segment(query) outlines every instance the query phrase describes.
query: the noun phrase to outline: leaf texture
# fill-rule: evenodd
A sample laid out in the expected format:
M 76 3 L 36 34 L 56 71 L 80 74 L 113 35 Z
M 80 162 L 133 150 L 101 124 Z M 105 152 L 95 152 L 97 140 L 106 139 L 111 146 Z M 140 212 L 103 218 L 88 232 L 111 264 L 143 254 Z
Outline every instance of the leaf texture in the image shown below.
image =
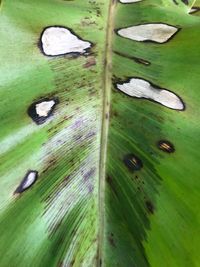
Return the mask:
M 200 147 L 199 134 L 199 91 L 200 77 L 198 72 L 200 39 L 199 34 L 200 21 L 198 13 L 200 1 L 162 0 L 120 1 L 92 0 L 45 0 L 39 1 L 17 0 L 13 1 L 3 0 L 0 9 L 0 52 L 1 58 L 0 91 L 1 97 L 0 114 L 1 120 L 0 143 L 0 190 L 0 267 L 33 267 L 68 266 L 143 267 L 194 267 L 198 267 L 200 262 L 199 252 L 200 246 L 199 171 Z

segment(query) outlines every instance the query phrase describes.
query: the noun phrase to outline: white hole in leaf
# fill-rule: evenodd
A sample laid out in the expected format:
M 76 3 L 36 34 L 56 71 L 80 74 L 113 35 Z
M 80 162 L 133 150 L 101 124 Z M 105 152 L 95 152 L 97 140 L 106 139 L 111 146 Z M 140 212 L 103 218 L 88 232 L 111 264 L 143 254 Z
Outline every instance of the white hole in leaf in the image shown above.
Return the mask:
M 74 34 L 69 30 L 67 28 L 61 27 L 51 26 L 53 27 L 46 28 L 43 33 L 41 38 L 42 48 L 44 53 L 49 56 L 56 56 L 71 53 L 78 53 L 82 54 L 86 52 L 86 48 L 87 49 L 91 47 L 91 43 L 80 39 Z
M 150 83 L 144 80 L 137 78 L 132 78 L 128 83 L 118 84 L 117 83 L 117 88 L 128 95 L 133 97 L 149 99 L 159 103 L 169 108 L 177 110 L 182 110 L 184 109 L 184 105 L 181 99 L 175 94 L 167 90 L 153 87 Z
M 30 171 L 26 178 L 23 184 L 23 187 L 21 188 L 26 189 L 32 185 L 35 181 L 37 174 L 35 171 L 31 171 L 31 173 Z
M 38 172 L 36 171 L 29 171 L 26 175 L 24 179 L 23 179 L 21 183 L 15 191 L 15 193 L 19 193 L 19 194 L 21 193 L 33 185 L 37 179 L 38 175 Z
M 44 116 L 42 117 L 47 117 L 53 106 L 56 104 L 54 100 L 49 100 L 51 101 L 46 101 L 36 104 L 36 111 L 37 115 L 41 117 Z
M 159 43 L 163 43 L 169 40 L 178 30 L 177 28 L 169 25 L 160 23 L 156 24 L 146 24 L 134 26 L 118 30 L 118 34 L 123 37 L 133 40 L 138 41 L 153 41 Z
M 196 7 L 190 9 L 192 10 L 189 11 L 189 15 L 190 14 L 194 13 L 199 10 L 199 8 L 194 8 Z

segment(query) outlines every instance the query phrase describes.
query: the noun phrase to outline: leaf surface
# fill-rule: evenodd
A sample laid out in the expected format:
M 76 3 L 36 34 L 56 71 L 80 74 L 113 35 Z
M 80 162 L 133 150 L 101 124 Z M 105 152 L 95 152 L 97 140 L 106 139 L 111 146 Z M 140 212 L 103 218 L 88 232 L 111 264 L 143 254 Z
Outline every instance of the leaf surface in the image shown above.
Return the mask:
M 1 190 L 0 201 L 0 267 L 73 266 L 154 267 L 167 266 L 198 267 L 200 260 L 199 253 L 200 211 L 198 203 L 200 186 L 199 179 L 200 142 L 199 137 L 199 91 L 200 77 L 198 71 L 198 60 L 200 43 L 199 32 L 200 22 L 198 14 L 199 1 L 164 0 L 120 1 L 93 0 L 89 1 L 37 0 L 33 1 L 21 0 L 3 0 L 0 9 L 0 50 L 1 62 L 0 89 L 1 99 L 0 112 L 1 120 L 0 143 L 0 184 Z

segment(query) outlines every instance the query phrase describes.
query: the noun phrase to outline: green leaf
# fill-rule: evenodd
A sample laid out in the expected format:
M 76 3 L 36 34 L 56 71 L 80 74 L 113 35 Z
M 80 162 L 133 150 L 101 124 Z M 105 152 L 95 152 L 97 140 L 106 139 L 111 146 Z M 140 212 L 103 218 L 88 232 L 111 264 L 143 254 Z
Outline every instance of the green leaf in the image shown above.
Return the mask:
M 0 143 L 0 256 L 0 267 L 7 267 L 94 266 L 117 267 L 198 267 L 200 262 L 200 209 L 199 205 L 200 177 L 199 105 L 200 93 L 199 57 L 200 37 L 199 1 L 167 0 L 115 1 L 97 0 L 33 0 L 0 1 L 0 58 L 0 92 L 1 96 L 0 115 L 1 120 Z

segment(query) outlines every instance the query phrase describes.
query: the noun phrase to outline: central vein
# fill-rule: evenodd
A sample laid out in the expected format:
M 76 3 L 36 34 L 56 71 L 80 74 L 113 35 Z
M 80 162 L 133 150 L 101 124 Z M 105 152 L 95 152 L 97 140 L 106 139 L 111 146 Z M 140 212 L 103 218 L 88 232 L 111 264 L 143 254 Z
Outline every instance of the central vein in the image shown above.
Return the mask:
M 114 16 L 116 4 L 116 0 L 110 0 L 108 18 L 107 22 L 106 43 L 104 57 L 105 58 L 104 62 L 103 85 L 104 90 L 103 95 L 103 105 L 102 126 L 101 139 L 100 160 L 99 183 L 99 216 L 100 220 L 99 225 L 99 238 L 98 261 L 98 266 L 100 266 L 104 256 L 103 253 L 104 227 L 105 215 L 105 207 L 104 203 L 105 195 L 105 185 L 106 167 L 107 147 L 107 143 L 109 123 L 110 103 L 111 89 L 112 85 L 111 81 L 112 76 L 111 72 L 112 66 L 112 44 L 114 24 Z

